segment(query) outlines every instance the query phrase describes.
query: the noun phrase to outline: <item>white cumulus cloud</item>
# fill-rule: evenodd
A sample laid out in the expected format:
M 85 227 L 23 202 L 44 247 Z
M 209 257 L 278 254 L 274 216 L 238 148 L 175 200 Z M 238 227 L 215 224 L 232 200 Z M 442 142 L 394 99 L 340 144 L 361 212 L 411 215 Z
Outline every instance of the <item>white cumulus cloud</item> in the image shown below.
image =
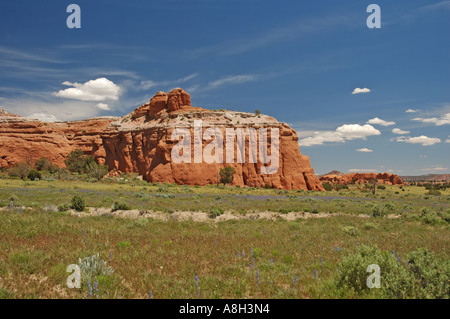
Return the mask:
M 300 142 L 299 142 L 301 146 L 307 146 L 322 145 L 326 142 L 345 142 L 345 141 L 344 137 L 339 134 L 336 133 L 336 131 L 320 131 L 316 132 L 313 132 L 315 133 L 311 136 L 306 137 L 300 140 Z
M 355 88 L 352 93 L 354 96 L 355 94 L 368 93 L 372 91 L 368 88 Z
M 369 124 L 379 125 L 384 126 L 388 126 L 395 125 L 396 123 L 392 121 L 386 121 L 381 119 L 377 117 L 376 117 L 366 122 Z
M 428 146 L 436 144 L 441 142 L 442 141 L 438 138 L 429 137 L 422 135 L 423 136 L 415 137 L 408 137 L 402 136 L 398 137 L 394 140 L 398 142 L 403 142 L 413 144 L 420 144 L 423 146 Z
M 100 78 L 88 81 L 84 83 L 74 83 L 66 81 L 61 84 L 73 87 L 62 90 L 53 93 L 53 95 L 64 98 L 77 100 L 84 101 L 93 101 L 118 100 L 121 92 L 121 87 L 106 78 Z
M 394 128 L 392 131 L 392 133 L 396 134 L 401 135 L 409 134 L 410 132 L 411 131 L 402 130 L 398 128 Z
M 450 124 L 450 113 L 446 113 L 438 118 L 437 117 L 427 118 L 415 118 L 411 120 L 415 121 L 419 121 L 425 123 L 429 123 L 433 124 L 437 126 L 446 125 Z
M 359 148 L 361 149 L 358 149 L 355 151 L 368 153 L 370 152 L 373 152 L 373 150 L 366 148 Z
M 418 110 L 410 109 L 408 109 L 404 112 L 409 113 L 414 113 L 418 112 Z
M 346 139 L 350 140 L 355 139 L 365 139 L 369 136 L 377 135 L 381 135 L 381 132 L 373 127 L 372 125 L 367 124 L 363 125 L 357 124 L 344 124 L 336 129 L 336 132 L 340 134 Z
M 365 139 L 369 136 L 375 135 L 379 135 L 382 133 L 376 129 L 372 126 L 368 124 L 364 125 L 354 124 L 344 124 L 336 129 L 335 131 L 316 131 L 310 136 L 305 137 L 300 139 L 299 144 L 301 146 L 307 146 L 322 145 L 327 142 L 337 142 L 342 143 L 347 140 L 358 139 Z
M 55 115 L 44 113 L 35 113 L 28 116 L 26 117 L 33 119 L 38 119 L 39 121 L 46 122 L 54 122 L 59 120 L 54 116 Z
M 110 110 L 109 105 L 105 103 L 99 103 L 95 105 L 97 106 L 97 107 L 102 110 Z

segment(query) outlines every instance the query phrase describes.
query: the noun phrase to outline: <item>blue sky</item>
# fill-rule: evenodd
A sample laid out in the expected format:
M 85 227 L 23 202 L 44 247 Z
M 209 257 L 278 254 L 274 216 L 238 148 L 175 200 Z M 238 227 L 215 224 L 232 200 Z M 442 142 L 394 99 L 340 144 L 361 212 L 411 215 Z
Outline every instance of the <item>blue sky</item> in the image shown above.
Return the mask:
M 419 175 L 433 173 L 450 173 L 450 1 L 411 0 L 407 1 L 327 1 L 195 0 L 123 1 L 116 0 L 62 1 L 1 0 L 0 5 L 0 107 L 16 114 L 50 120 L 70 120 L 98 116 L 126 114 L 147 101 L 158 91 L 181 87 L 190 93 L 193 105 L 213 109 L 223 108 L 251 112 L 257 109 L 291 125 L 299 134 L 301 152 L 309 156 L 316 173 L 322 174 L 335 169 L 345 173 L 357 171 L 393 172 L 402 175 Z M 81 29 L 68 29 L 66 8 L 73 2 L 81 7 Z M 373 2 L 381 7 L 381 29 L 368 29 L 366 8 Z

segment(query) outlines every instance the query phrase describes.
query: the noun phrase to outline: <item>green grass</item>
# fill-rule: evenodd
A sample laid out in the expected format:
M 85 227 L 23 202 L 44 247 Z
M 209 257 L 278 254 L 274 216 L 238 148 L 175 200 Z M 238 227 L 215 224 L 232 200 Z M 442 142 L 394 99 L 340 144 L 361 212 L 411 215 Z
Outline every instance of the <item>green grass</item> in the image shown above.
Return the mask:
M 241 214 L 248 212 L 263 211 L 269 211 L 285 213 L 294 212 L 364 214 L 370 215 L 374 213 L 374 206 L 381 214 L 390 214 L 405 215 L 420 214 L 423 207 L 439 213 L 449 210 L 450 189 L 441 192 L 441 196 L 425 195 L 427 191 L 424 187 L 410 186 L 396 194 L 401 189 L 397 186 L 387 186 L 385 190 L 378 190 L 375 196 L 362 190 L 362 186 L 351 185 L 349 190 L 325 192 L 274 190 L 275 189 L 226 187 L 213 185 L 205 186 L 182 186 L 170 184 L 152 184 L 140 181 L 140 185 L 132 183 L 110 183 L 100 182 L 94 183 L 79 181 L 43 181 L 30 182 L 17 179 L 0 179 L 0 207 L 10 205 L 10 197 L 15 197 L 14 203 L 16 207 L 21 206 L 37 208 L 43 208 L 50 205 L 58 206 L 71 203 L 73 196 L 80 196 L 85 199 L 86 207 L 112 207 L 117 201 L 128 208 L 168 212 L 181 211 L 198 211 L 209 212 L 212 207 Z
M 99 298 L 146 298 L 151 290 L 155 298 L 333 298 L 335 293 L 327 288 L 334 277 L 341 258 L 363 244 L 376 244 L 381 250 L 394 251 L 402 258 L 410 251 L 419 247 L 425 247 L 438 254 L 449 253 L 450 232 L 447 225 L 430 226 L 419 221 L 396 219 L 371 219 L 372 227 L 365 227 L 367 220 L 358 217 L 344 216 L 293 221 L 245 220 L 214 223 L 179 222 L 150 220 L 136 227 L 136 220 L 116 218 L 94 217 L 81 218 L 60 214 L 32 212 L 20 214 L 5 212 L 0 215 L 0 225 L 2 232 L 0 239 L 0 266 L 2 296 L 20 298 L 38 297 L 43 298 L 83 298 L 87 292 L 85 285 L 79 290 L 66 288 L 65 281 L 68 275 L 64 270 L 70 264 L 77 263 L 78 259 L 98 253 L 115 271 L 111 278 L 98 278 Z M 343 231 L 343 227 L 352 227 L 358 230 L 357 235 Z M 195 276 L 199 276 L 200 297 L 195 287 Z M 318 270 L 318 279 L 314 279 L 314 269 Z M 256 270 L 260 275 L 260 284 L 256 280 Z M 297 285 L 293 287 L 294 276 L 298 277 Z M 15 291 L 12 296 L 4 292 Z M 254 262 L 250 255 L 253 248 Z M 343 249 L 337 251 L 335 246 Z
M 315 192 L 212 186 L 180 186 L 169 184 L 129 183 L 93 183 L 77 181 L 48 181 L 26 182 L 15 179 L 0 179 L 0 206 L 8 206 L 13 198 L 15 208 L 11 210 L 5 207 L 0 210 L 0 298 L 84 298 L 89 290 L 84 282 L 80 290 L 66 288 L 67 266 L 98 253 L 114 270 L 113 276 L 101 276 L 96 279 L 99 298 L 147 298 L 151 290 L 154 298 L 318 298 L 357 297 L 348 293 L 343 295 L 332 287 L 341 258 L 355 252 L 360 245 L 377 245 L 381 250 L 394 251 L 403 259 L 410 251 L 423 247 L 439 255 L 450 254 L 450 234 L 448 222 L 449 190 L 441 191 L 441 196 L 428 196 L 424 187 L 405 187 L 404 193 L 396 186 L 388 186 L 373 196 L 354 186 L 339 192 Z M 130 219 L 105 216 L 76 217 L 67 212 L 49 212 L 44 205 L 61 205 L 69 202 L 74 195 L 82 195 L 88 207 L 111 207 L 117 200 L 133 209 L 150 209 L 163 212 L 178 211 L 230 211 L 240 215 L 255 211 L 299 211 L 344 213 L 324 218 L 315 218 L 287 221 L 281 218 L 274 220 L 233 220 L 218 222 L 213 217 L 205 222 L 162 220 L 147 218 Z M 360 214 L 370 215 L 375 205 L 382 216 L 361 218 Z M 195 285 L 195 275 L 199 278 L 200 295 Z M 400 218 L 384 218 L 386 214 L 397 214 Z M 18 211 L 19 206 L 32 208 Z M 156 196 L 165 193 L 172 196 Z M 261 279 L 257 283 L 257 271 Z

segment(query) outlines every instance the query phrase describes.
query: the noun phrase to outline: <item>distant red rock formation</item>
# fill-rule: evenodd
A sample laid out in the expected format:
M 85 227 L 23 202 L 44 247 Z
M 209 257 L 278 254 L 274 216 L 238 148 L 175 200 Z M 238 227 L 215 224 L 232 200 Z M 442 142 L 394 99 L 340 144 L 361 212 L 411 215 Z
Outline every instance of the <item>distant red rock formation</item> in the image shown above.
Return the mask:
M 334 174 L 330 174 L 324 175 L 320 177 L 320 181 L 323 183 L 327 182 L 332 183 L 343 184 L 362 183 L 366 183 L 371 182 L 375 179 L 380 183 L 392 185 L 402 185 L 404 184 L 400 177 L 397 175 L 389 173 L 349 173 L 351 174 L 340 175 Z
M 324 190 L 319 180 L 315 175 L 308 157 L 300 153 L 297 133 L 286 124 L 266 115 L 257 116 L 253 113 L 222 111 L 213 111 L 191 106 L 190 95 L 181 89 L 175 89 L 168 93 L 159 92 L 147 103 L 139 107 L 129 114 L 122 117 L 109 117 L 67 122 L 44 123 L 38 120 L 21 117 L 5 116 L 0 117 L 0 167 L 7 167 L 26 160 L 35 160 L 41 157 L 46 157 L 59 166 L 64 166 L 64 160 L 72 150 L 79 148 L 86 154 L 92 155 L 98 163 L 106 165 L 112 170 L 137 173 L 148 181 L 195 185 L 217 184 L 220 169 L 226 166 L 233 166 L 236 171 L 234 185 L 262 187 L 268 186 L 281 189 Z M 209 128 L 220 129 L 225 136 L 225 128 L 279 128 L 279 170 L 273 174 L 261 174 L 261 163 L 241 163 L 174 163 L 171 159 L 171 152 L 176 142 L 171 139 L 172 133 L 176 128 L 183 127 L 193 131 L 194 120 L 202 120 L 203 131 Z M 245 147 L 246 155 L 249 150 L 247 136 Z M 271 149 L 271 140 L 268 139 L 268 149 Z M 203 148 L 210 142 L 203 141 Z

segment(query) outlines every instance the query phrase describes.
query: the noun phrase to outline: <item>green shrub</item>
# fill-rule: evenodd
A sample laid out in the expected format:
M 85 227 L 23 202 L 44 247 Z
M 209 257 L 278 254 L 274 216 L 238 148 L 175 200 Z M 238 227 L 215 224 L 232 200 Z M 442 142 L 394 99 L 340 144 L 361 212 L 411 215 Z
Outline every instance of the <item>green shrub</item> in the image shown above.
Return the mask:
M 357 228 L 353 226 L 346 226 L 341 229 L 345 232 L 343 233 L 345 233 L 351 236 L 356 236 L 357 234 Z
M 263 254 L 263 250 L 260 248 L 253 248 L 253 256 L 256 260 L 256 258 L 261 258 Z
M 161 186 L 159 186 L 157 191 L 160 192 L 165 193 L 169 191 L 167 186 L 163 185 Z
M 66 202 L 65 204 L 60 204 L 57 208 L 59 212 L 61 212 L 66 211 L 70 209 L 70 204 L 69 206 Z
M 440 217 L 445 221 L 448 223 L 450 223 L 450 211 L 445 211 L 447 212 L 442 212 L 438 213 L 439 217 Z
M 95 162 L 89 162 L 86 167 L 86 174 L 90 177 L 97 180 L 98 181 L 102 179 L 108 172 L 108 167 L 98 164 Z
M 112 205 L 111 209 L 113 212 L 119 210 L 129 210 L 132 208 L 129 205 L 124 202 L 119 202 L 117 201 Z
M 39 171 L 32 169 L 28 174 L 27 178 L 33 181 L 38 180 L 42 179 L 41 178 L 41 173 Z
M 384 209 L 379 207 L 379 206 L 374 204 L 371 209 L 371 213 L 372 217 L 383 217 L 385 214 Z
M 434 189 L 430 189 L 425 195 L 431 195 L 440 196 L 441 194 L 442 193 L 438 190 Z
M 385 204 L 384 207 L 384 211 L 389 212 L 394 212 L 396 210 L 396 206 L 393 204 L 389 202 Z
M 83 174 L 87 172 L 88 168 L 90 165 L 95 163 L 94 158 L 91 156 L 85 155 L 83 151 L 80 149 L 76 149 L 70 153 L 64 161 L 64 162 L 66 166 L 69 171 L 78 173 Z
M 441 220 L 436 213 L 432 211 L 421 217 L 426 224 L 435 225 L 441 222 Z
M 377 225 L 371 222 L 368 222 L 363 225 L 364 230 L 369 230 L 378 228 L 377 227 Z
M 47 171 L 52 173 L 53 172 L 53 168 L 52 164 L 49 159 L 45 158 L 46 157 L 42 157 L 36 160 L 34 165 L 37 171 Z
M 112 276 L 114 272 L 113 268 L 111 266 L 107 266 L 107 263 L 99 256 L 99 252 L 98 254 L 83 258 L 78 260 L 78 265 L 80 268 L 81 274 L 81 278 L 82 282 L 86 283 L 95 279 L 99 276 Z
M 116 245 L 116 248 L 126 248 L 131 246 L 131 243 L 127 241 L 120 241 L 122 242 L 118 242 Z
M 406 258 L 407 265 L 400 262 L 394 257 L 392 253 L 385 251 L 381 251 L 375 246 L 370 246 L 362 245 L 357 252 L 343 258 L 340 264 L 335 278 L 334 283 L 337 288 L 357 296 L 362 297 L 370 295 L 382 298 L 413 298 L 417 299 L 434 298 L 450 298 L 450 262 L 446 255 L 440 256 L 439 257 L 425 249 L 421 248 L 408 254 Z M 373 264 L 380 265 L 380 288 L 369 289 L 367 286 L 367 279 L 370 273 L 366 272 L 368 266 Z
M 322 185 L 326 191 L 331 191 L 333 190 L 333 186 L 328 182 L 323 183 Z
M 234 168 L 230 166 L 222 168 L 221 168 L 219 173 L 220 177 L 220 183 L 224 184 L 232 184 L 234 176 L 234 175 L 236 172 Z
M 367 285 L 367 278 L 371 275 L 367 271 L 368 266 L 374 264 L 380 266 L 381 279 L 380 282 L 381 286 L 380 290 L 389 295 L 396 295 L 401 298 L 403 294 L 407 292 L 397 286 L 401 283 L 401 287 L 410 291 L 413 287 L 413 282 L 412 277 L 405 269 L 401 267 L 397 260 L 389 253 L 385 251 L 381 251 L 376 247 L 361 245 L 356 253 L 343 257 L 341 262 L 338 268 L 338 272 L 335 278 L 335 285 L 339 288 L 354 294 L 357 296 L 372 293 L 376 294 L 381 292 L 377 288 L 369 289 Z
M 71 208 L 74 209 L 79 212 L 83 211 L 85 208 L 85 202 L 83 198 L 77 195 L 73 197 L 71 201 Z
M 421 248 L 411 252 L 407 255 L 408 265 L 408 270 L 413 276 L 415 280 L 415 285 L 417 286 L 416 295 L 411 296 L 411 297 L 423 299 L 436 298 L 443 298 L 447 299 L 450 298 L 450 260 L 445 256 L 438 256 L 424 248 Z
M 213 219 L 223 214 L 224 212 L 222 208 L 218 207 L 212 207 L 210 210 L 209 214 L 209 218 L 212 218 Z
M 386 186 L 384 185 L 377 185 L 377 189 L 384 190 L 386 189 Z
M 27 163 L 23 162 L 25 163 L 18 163 L 8 169 L 8 175 L 11 177 L 18 177 L 22 179 L 24 179 L 28 176 L 29 172 L 33 169 L 31 165 Z

